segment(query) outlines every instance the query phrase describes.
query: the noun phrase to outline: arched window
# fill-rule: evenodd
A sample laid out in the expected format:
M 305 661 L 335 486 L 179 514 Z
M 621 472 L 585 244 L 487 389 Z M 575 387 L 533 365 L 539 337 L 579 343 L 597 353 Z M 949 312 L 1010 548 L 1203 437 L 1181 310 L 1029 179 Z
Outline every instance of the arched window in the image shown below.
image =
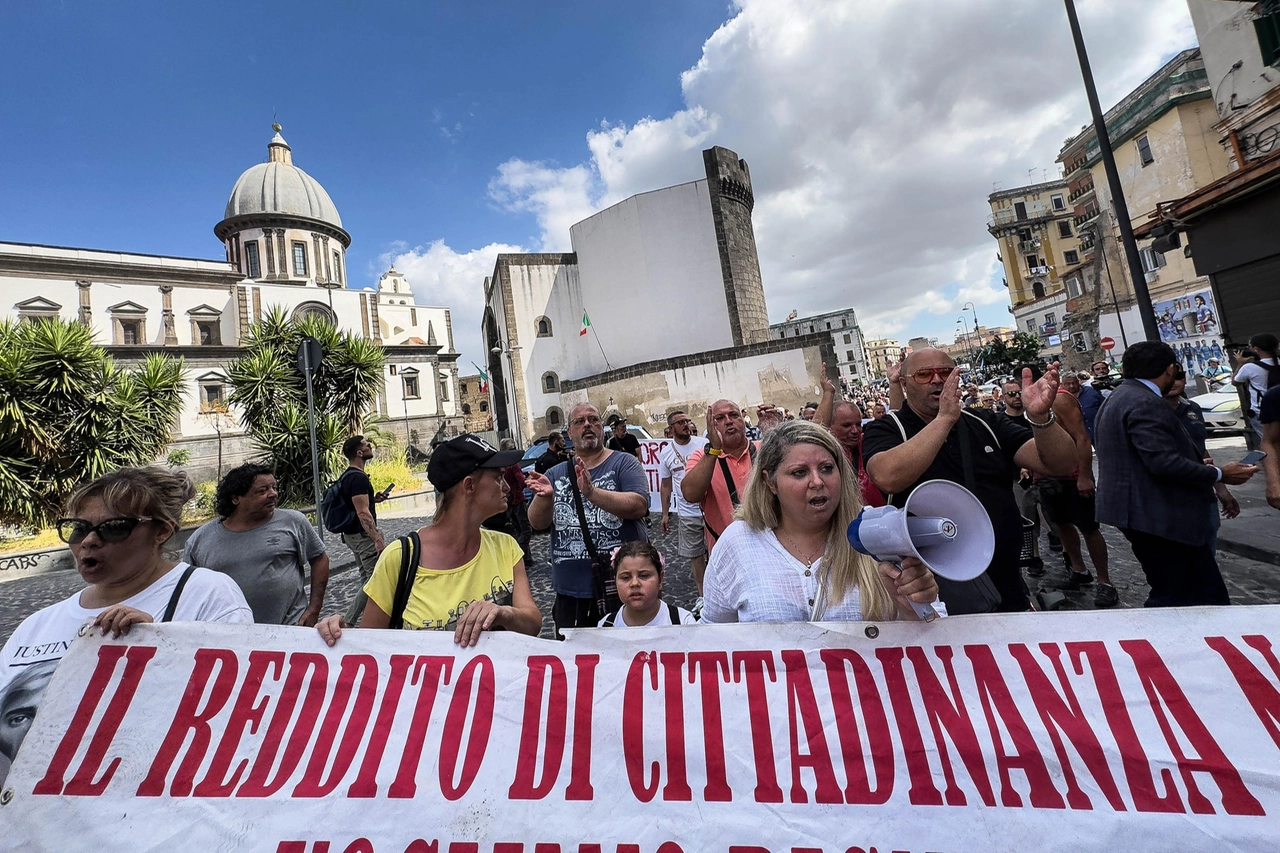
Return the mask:
M 482 400 L 479 404 L 479 408 L 480 412 L 485 413 L 489 412 L 489 405 L 487 401 Z
M 471 415 L 471 410 L 470 405 L 465 402 L 462 406 L 462 413 L 465 415 Z
M 1042 281 L 1037 280 L 1033 282 L 1033 296 L 1036 298 L 1040 298 L 1045 296 L 1045 287 Z
M 552 407 L 547 410 L 546 419 L 547 427 L 559 427 L 563 422 L 563 415 L 560 407 Z
M 336 317 L 333 311 L 326 305 L 320 302 L 310 301 L 299 304 L 293 311 L 292 318 L 296 323 L 309 318 L 317 318 L 332 325 L 336 325 Z
M 543 373 L 542 382 L 543 391 L 548 393 L 557 392 L 559 388 L 558 375 L 554 372 Z
M 543 316 L 536 319 L 536 337 L 553 337 L 552 324 L 547 317 Z

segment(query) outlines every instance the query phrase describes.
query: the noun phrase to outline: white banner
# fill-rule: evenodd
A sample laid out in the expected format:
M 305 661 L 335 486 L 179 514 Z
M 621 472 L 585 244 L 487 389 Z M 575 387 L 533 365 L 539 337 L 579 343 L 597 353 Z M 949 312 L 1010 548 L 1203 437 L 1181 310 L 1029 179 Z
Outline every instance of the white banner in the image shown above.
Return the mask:
M 1280 841 L 1280 606 L 958 617 L 931 623 L 754 625 L 581 631 L 564 644 L 495 632 L 473 649 L 458 649 L 444 633 L 351 630 L 330 650 L 311 629 L 180 624 L 139 626 L 117 642 L 90 635 L 75 642 L 57 671 L 0 797 L 0 845 L 7 851 L 263 851 L 267 853 L 629 853 L 829 851 L 1274 851 Z
M 670 443 L 670 439 L 663 438 L 659 439 L 640 440 L 640 459 L 644 467 L 650 490 L 650 512 L 661 512 L 661 505 L 659 465 L 659 454 L 662 448 Z

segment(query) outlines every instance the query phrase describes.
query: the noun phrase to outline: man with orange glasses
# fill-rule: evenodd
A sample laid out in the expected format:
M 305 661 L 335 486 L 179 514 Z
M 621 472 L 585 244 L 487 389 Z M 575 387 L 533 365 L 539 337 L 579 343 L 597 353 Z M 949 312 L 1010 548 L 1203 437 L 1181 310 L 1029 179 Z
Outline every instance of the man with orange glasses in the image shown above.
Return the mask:
M 987 409 L 964 409 L 961 403 L 960 376 L 951 358 L 940 350 L 929 348 L 909 353 L 898 377 L 906 400 L 899 410 L 865 426 L 863 451 L 867 474 L 895 506 L 902 507 L 913 489 L 927 480 L 943 479 L 958 483 L 973 492 L 987 510 L 995 530 L 995 553 L 986 574 L 995 590 L 981 582 L 959 586 L 939 578 L 940 593 L 950 613 L 1028 610 L 1030 606 L 1027 589 L 1018 566 L 1022 537 L 1020 511 L 1009 486 L 1021 468 L 1052 476 L 1069 476 L 1076 464 L 1075 445 L 1070 435 L 1058 425 L 1052 407 L 1058 388 L 1058 364 L 1051 365 L 1040 380 L 1033 383 L 1030 370 L 1023 371 L 1021 396 L 1027 427 Z

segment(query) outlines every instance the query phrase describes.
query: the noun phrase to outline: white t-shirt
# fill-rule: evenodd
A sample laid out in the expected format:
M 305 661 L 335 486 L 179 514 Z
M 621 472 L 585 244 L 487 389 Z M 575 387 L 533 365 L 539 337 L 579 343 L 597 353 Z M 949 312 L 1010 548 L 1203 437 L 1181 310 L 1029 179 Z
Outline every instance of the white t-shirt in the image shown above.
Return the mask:
M 633 625 L 626 622 L 624 618 L 626 607 L 619 611 L 613 621 L 613 627 L 635 628 L 640 627 L 653 627 L 672 626 L 670 609 L 664 602 L 653 619 L 643 625 Z M 690 612 L 677 606 L 676 609 L 681 625 L 697 625 L 699 620 Z M 603 626 L 608 617 L 606 616 L 598 625 Z
M 1242 365 L 1233 378 L 1234 383 L 1249 383 L 1251 406 L 1256 413 L 1260 407 L 1261 396 L 1268 390 L 1269 372 L 1267 368 L 1259 364 L 1250 362 Z M 1263 364 L 1276 365 L 1276 359 L 1263 359 Z
M 672 482 L 671 508 L 678 516 L 686 517 L 703 518 L 700 504 L 690 504 L 684 499 L 681 489 L 681 482 L 686 472 L 686 464 L 689 457 L 696 451 L 707 446 L 707 438 L 695 435 L 683 446 L 679 445 L 673 440 L 662 447 L 659 454 L 659 480 L 670 478 Z
M 810 622 L 814 602 L 818 597 L 818 576 L 821 560 L 808 568 L 784 548 L 771 530 L 755 531 L 741 519 L 728 526 L 712 551 L 704 582 L 704 604 L 701 619 L 705 623 L 760 622 Z M 839 602 L 828 600 L 817 618 L 821 621 L 859 621 L 863 620 L 858 589 L 853 589 Z
M 70 597 L 36 612 L 22 622 L 0 651 L 0 699 L 11 681 L 29 667 L 45 662 L 56 662 L 62 658 L 82 626 L 107 608 L 84 608 L 79 604 L 80 591 Z M 204 568 L 196 568 L 184 586 L 172 621 L 199 621 L 253 624 L 253 615 L 239 587 L 226 575 Z M 151 586 L 120 603 L 151 614 L 157 623 L 162 618 L 172 593 L 188 564 L 179 563 Z

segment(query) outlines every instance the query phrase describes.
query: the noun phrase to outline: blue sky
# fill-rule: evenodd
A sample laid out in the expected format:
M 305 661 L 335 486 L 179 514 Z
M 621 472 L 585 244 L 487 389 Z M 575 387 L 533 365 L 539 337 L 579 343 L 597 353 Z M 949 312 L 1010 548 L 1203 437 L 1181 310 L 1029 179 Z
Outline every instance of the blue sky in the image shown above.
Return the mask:
M 714 0 L 659 0 L 645 3 L 7 3 L 0 10 L 6 49 L 0 53 L 0 240 L 210 258 L 223 255 L 212 231 L 238 174 L 264 158 L 273 114 L 282 123 L 297 164 L 326 186 L 354 240 L 347 263 L 353 286 L 372 285 L 391 262 L 407 273 L 421 302 L 451 305 L 463 360 L 479 359 L 480 287 L 499 250 L 567 250 L 569 224 L 630 194 L 701 177 L 700 149 L 720 143 L 750 161 L 757 194 L 756 229 L 771 318 L 853 306 L 870 334 L 951 336 L 962 302 L 975 301 L 983 324 L 1007 322 L 992 241 L 985 231 L 987 192 L 1024 182 L 1028 168 L 1052 168 L 1057 147 L 1088 118 L 1060 3 L 949 0 L 925 18 L 906 0 Z M 1183 0 L 1079 0 L 1103 99 L 1112 104 L 1175 51 L 1194 42 Z

